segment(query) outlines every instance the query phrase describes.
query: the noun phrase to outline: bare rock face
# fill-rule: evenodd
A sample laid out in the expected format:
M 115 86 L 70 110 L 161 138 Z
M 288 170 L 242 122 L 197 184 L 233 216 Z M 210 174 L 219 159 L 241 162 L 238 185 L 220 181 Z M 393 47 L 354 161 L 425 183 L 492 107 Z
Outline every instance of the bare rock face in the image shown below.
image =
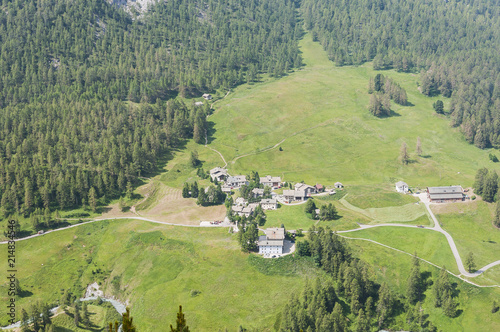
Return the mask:
M 130 13 L 134 9 L 141 14 L 147 11 L 149 6 L 150 5 L 154 3 L 159 0 L 108 0 L 109 2 L 119 6 L 123 6 Z

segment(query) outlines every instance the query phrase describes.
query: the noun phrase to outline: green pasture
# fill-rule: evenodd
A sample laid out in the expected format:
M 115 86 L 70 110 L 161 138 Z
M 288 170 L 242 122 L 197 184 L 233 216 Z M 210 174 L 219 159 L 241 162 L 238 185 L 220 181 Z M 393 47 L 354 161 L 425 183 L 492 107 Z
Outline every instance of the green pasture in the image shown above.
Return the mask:
M 142 331 L 158 331 L 158 326 L 167 326 L 175 321 L 178 305 L 182 304 L 190 327 L 197 331 L 212 331 L 225 328 L 236 330 L 239 325 L 264 331 L 273 326 L 277 313 L 289 298 L 290 293 L 301 290 L 306 276 L 312 277 L 317 273 L 311 262 L 290 257 L 287 264 L 282 264 L 277 268 L 268 266 L 273 261 L 242 253 L 234 235 L 223 229 L 175 227 L 139 221 L 118 220 L 114 221 L 101 221 L 53 233 L 17 243 L 18 276 L 24 292 L 17 304 L 19 310 L 38 300 L 56 304 L 66 289 L 70 289 L 79 296 L 83 295 L 84 288 L 94 281 L 98 282 L 107 295 L 116 295 L 120 300 L 129 302 L 134 320 Z M 0 258 L 6 262 L 6 245 L 0 245 Z M 7 294 L 5 281 L 0 288 L 1 294 Z M 3 315 L 0 324 L 5 324 L 7 319 Z M 255 306 L 255 299 L 259 299 L 259 306 Z M 8 299 L 2 296 L 2 304 Z
M 450 233 L 454 240 L 462 258 L 464 260 L 468 253 L 472 251 L 478 269 L 492 262 L 500 259 L 500 230 L 493 226 L 492 221 L 494 210 L 494 204 L 489 204 L 483 201 L 480 201 L 469 204 L 458 204 L 452 207 L 456 209 L 456 212 L 436 214 L 436 216 L 441 223 L 443 228 Z
M 331 186 L 338 180 L 345 185 L 388 184 L 392 185 L 399 180 L 405 180 L 411 187 L 454 184 L 471 185 L 477 168 L 489 165 L 488 151 L 478 149 L 465 141 L 458 129 L 450 128 L 448 118 L 434 114 L 432 103 L 439 98 L 430 98 L 419 93 L 417 85 L 418 75 L 398 73 L 384 70 L 383 74 L 394 79 L 406 89 L 411 106 L 400 106 L 393 103 L 393 109 L 397 115 L 387 118 L 377 118 L 369 114 L 367 107 L 369 100 L 367 89 L 369 78 L 376 74 L 369 63 L 358 67 L 335 67 L 319 44 L 313 42 L 309 34 L 299 43 L 306 66 L 284 78 L 238 87 L 215 106 L 216 112 L 208 118 L 214 125 L 209 146 L 219 150 L 228 161 L 230 172 L 246 174 L 251 170 L 258 170 L 260 174 L 270 174 L 282 176 L 285 181 L 304 181 L 311 184 L 320 183 Z M 402 142 L 407 142 L 412 161 L 409 165 L 403 166 L 397 161 Z M 423 156 L 417 156 L 415 152 L 417 137 L 421 137 Z M 275 145 L 281 142 L 282 152 Z M 366 203 L 378 207 L 375 203 Z
M 391 227 L 385 226 L 383 227 L 378 227 L 346 233 L 342 233 L 341 235 L 352 238 L 358 238 L 369 239 L 412 254 L 416 252 L 418 256 L 431 262 L 439 266 L 445 266 L 454 273 L 458 273 L 456 262 L 446 239 L 441 233 L 426 229 L 422 229 L 402 227 Z
M 424 314 L 429 315 L 428 319 L 441 331 L 496 331 L 500 329 L 500 312 L 491 313 L 492 302 L 500 297 L 500 288 L 478 288 L 450 275 L 450 280 L 454 283 L 458 296 L 458 316 L 452 319 L 446 317 L 441 308 L 433 307 L 434 296 L 432 290 L 432 286 L 427 288 L 422 306 Z M 411 269 L 411 256 L 381 246 L 373 243 L 361 240 L 348 240 L 348 242 L 362 260 L 371 265 L 373 273 L 377 276 L 379 282 L 387 281 L 392 289 L 402 293 L 406 292 L 407 279 Z M 421 261 L 420 266 L 421 272 L 430 273 L 429 279 L 435 281 L 439 273 L 439 269 Z M 427 259 L 423 254 L 427 251 L 417 249 L 418 256 Z M 473 278 L 473 282 L 479 282 L 479 278 Z M 450 258 L 452 252 L 448 249 Z M 447 261 L 446 266 L 451 269 Z

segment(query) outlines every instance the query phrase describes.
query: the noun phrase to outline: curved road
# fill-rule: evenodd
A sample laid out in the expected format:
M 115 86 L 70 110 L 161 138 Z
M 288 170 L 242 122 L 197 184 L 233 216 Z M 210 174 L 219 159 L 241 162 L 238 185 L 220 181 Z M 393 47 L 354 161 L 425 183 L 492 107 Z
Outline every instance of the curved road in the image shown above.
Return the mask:
M 403 224 L 387 224 L 365 225 L 360 225 L 360 228 L 351 230 L 341 231 L 336 232 L 339 233 L 347 233 L 375 227 L 388 227 L 388 226 L 416 228 L 421 228 L 428 229 L 442 233 L 446 238 L 456 261 L 459 270 L 461 275 L 472 278 L 478 276 L 487 270 L 497 265 L 500 265 L 500 260 L 491 263 L 479 269 L 475 272 L 471 273 L 466 270 L 464 266 L 461 258 L 455 243 L 451 235 L 442 228 L 439 222 L 435 216 L 430 208 L 430 203 L 421 195 L 417 197 L 419 197 L 421 201 L 425 206 L 431 217 L 434 223 L 434 227 L 428 227 Z M 400 251 L 400 250 L 390 247 L 389 248 Z M 388 246 L 381 244 L 382 245 L 388 247 Z M 377 243 L 379 242 L 371 241 Z
M 394 223 L 370 225 L 360 225 L 360 228 L 356 229 L 341 231 L 337 231 L 339 234 L 355 232 L 360 230 L 378 227 L 397 227 L 420 228 L 428 229 L 442 233 L 447 239 L 450 247 L 454 256 L 461 275 L 471 278 L 476 277 L 480 275 L 489 269 L 500 264 L 500 260 L 495 261 L 477 270 L 476 272 L 470 273 L 465 269 L 457 248 L 453 239 L 449 233 L 442 229 L 437 219 L 429 207 L 429 202 L 425 201 L 425 198 L 420 197 L 421 201 L 425 204 L 426 208 L 430 215 L 434 223 L 434 227 L 428 227 Z M 101 218 L 61 228 L 48 231 L 42 234 L 35 234 L 24 238 L 16 239 L 16 241 L 22 241 L 47 234 L 98 221 L 106 220 L 129 219 L 141 220 L 165 225 L 189 227 L 223 227 L 221 226 L 187 225 L 163 222 L 143 217 L 116 217 L 112 218 Z M 404 252 L 400 250 L 368 239 L 364 239 L 384 246 L 395 250 Z M 2 241 L 0 244 L 5 244 L 9 241 Z

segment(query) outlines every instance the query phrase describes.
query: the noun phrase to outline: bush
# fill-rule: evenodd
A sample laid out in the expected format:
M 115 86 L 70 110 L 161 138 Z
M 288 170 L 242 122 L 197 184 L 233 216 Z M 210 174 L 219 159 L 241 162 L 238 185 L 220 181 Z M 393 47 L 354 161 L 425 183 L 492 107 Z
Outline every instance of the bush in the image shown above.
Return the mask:
M 471 200 L 475 200 L 476 198 L 476 196 L 474 194 L 471 198 Z

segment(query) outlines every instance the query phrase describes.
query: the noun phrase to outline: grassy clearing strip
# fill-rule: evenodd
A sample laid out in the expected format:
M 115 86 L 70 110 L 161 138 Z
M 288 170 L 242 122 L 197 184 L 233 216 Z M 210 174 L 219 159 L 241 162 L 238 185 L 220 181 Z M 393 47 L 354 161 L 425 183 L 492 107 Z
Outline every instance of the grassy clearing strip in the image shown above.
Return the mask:
M 338 234 L 338 236 L 339 236 L 346 239 L 355 240 L 368 241 L 395 251 L 411 256 L 415 255 L 404 251 L 384 244 L 370 239 L 350 237 Z M 480 285 L 473 282 L 454 273 L 449 270 L 447 270 L 448 273 L 461 280 L 473 285 L 477 287 L 485 287 L 483 288 L 492 287 L 500 287 L 500 285 Z M 437 268 L 441 269 L 441 266 L 439 266 L 427 260 L 417 256 L 418 259 L 431 265 Z

